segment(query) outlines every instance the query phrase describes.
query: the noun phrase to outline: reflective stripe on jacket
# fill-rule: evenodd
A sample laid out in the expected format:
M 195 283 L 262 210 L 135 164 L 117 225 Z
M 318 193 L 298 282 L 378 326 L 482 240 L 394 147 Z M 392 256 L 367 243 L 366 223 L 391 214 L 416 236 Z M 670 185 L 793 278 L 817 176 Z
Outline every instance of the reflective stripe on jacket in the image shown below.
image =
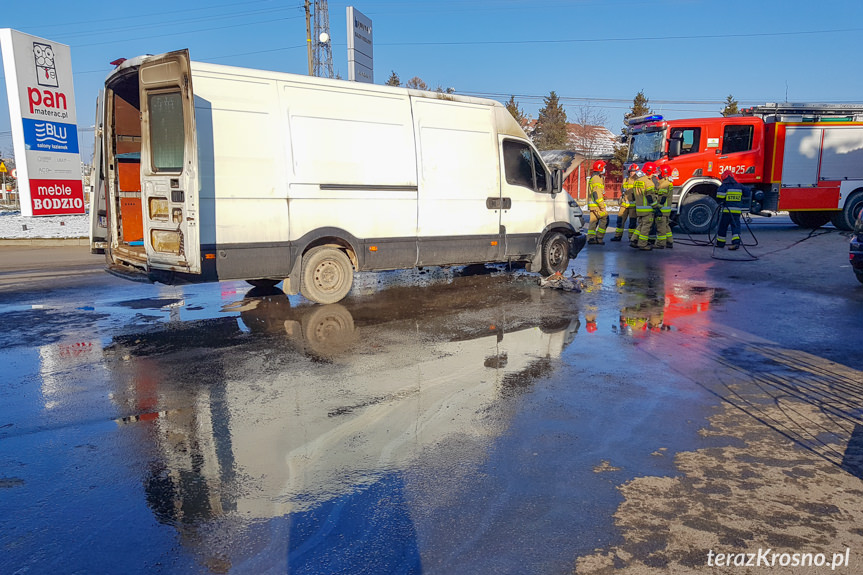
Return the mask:
M 653 211 L 653 207 L 657 205 L 655 198 L 655 190 L 653 181 L 650 177 L 643 175 L 636 180 L 634 184 L 634 200 L 637 216 L 649 216 Z
M 659 184 L 656 188 L 657 201 L 660 207 L 661 212 L 663 215 L 667 215 L 671 213 L 671 206 L 673 190 L 673 183 L 669 180 L 665 178 L 659 178 Z
M 630 177 L 626 177 L 621 184 L 622 192 L 620 203 L 620 208 L 625 208 L 634 207 L 634 197 L 633 195 L 634 179 Z
M 743 199 L 745 187 L 732 179 L 724 183 L 716 190 L 716 200 L 725 203 L 724 209 L 733 214 L 742 214 Z
M 595 211 L 600 211 L 604 212 L 606 209 L 604 198 L 604 182 L 601 176 L 596 174 L 590 178 L 588 186 L 588 209 Z

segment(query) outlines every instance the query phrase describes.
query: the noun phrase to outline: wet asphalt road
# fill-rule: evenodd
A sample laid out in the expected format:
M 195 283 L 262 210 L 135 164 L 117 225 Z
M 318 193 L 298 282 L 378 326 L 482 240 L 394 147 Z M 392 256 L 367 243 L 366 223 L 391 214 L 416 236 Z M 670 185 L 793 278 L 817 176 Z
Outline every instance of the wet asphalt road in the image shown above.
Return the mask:
M 775 553 L 773 573 L 814 573 L 836 566 L 835 573 L 863 572 L 863 361 L 860 351 L 863 290 L 848 266 L 847 237 L 831 228 L 809 232 L 778 218 L 754 221 L 756 261 L 727 261 L 710 256 L 748 260 L 748 253 L 713 252 L 678 237 L 674 251 L 641 253 L 620 242 L 591 247 L 569 266 L 579 293 L 538 288 L 537 276 L 517 271 L 438 270 L 358 275 L 353 293 L 342 304 L 315 306 L 296 296 L 253 290 L 241 282 L 172 287 L 130 283 L 99 272 L 100 259 L 76 251 L 44 265 L 20 266 L 8 248 L 0 249 L 0 573 L 693 573 L 742 573 L 746 568 L 717 566 L 717 553 Z M 809 553 L 810 565 L 792 566 L 793 553 Z

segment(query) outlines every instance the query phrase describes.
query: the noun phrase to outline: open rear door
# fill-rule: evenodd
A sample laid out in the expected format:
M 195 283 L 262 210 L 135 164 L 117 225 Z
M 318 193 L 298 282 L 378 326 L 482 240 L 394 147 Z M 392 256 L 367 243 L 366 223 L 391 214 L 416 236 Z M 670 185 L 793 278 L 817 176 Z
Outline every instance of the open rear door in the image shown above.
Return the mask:
M 107 188 L 103 164 L 105 139 L 104 126 L 104 104 L 105 90 L 101 89 L 97 98 L 96 105 L 94 153 L 90 183 L 90 247 L 91 253 L 101 253 L 105 251 L 108 234 L 107 223 Z
M 201 273 L 200 251 L 198 169 L 193 90 L 188 49 L 148 58 L 139 68 L 140 104 L 142 123 L 141 171 L 144 243 L 150 268 L 192 273 Z

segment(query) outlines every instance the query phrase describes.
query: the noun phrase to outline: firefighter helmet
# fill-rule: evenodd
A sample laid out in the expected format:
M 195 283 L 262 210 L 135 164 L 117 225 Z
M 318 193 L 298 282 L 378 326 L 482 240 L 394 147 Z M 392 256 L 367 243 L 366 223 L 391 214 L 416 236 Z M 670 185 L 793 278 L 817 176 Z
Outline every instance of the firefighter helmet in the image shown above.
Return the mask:
M 601 160 L 598 160 L 594 162 L 592 169 L 595 172 L 600 172 L 604 171 L 606 166 L 606 162 Z
M 671 175 L 672 171 L 671 167 L 666 164 L 664 164 L 660 166 L 660 172 L 662 176 L 667 178 L 667 177 Z
M 639 165 L 635 163 L 634 163 L 630 165 L 628 169 L 631 173 L 634 173 L 638 171 L 639 169 Z
M 646 175 L 651 176 L 657 172 L 657 167 L 655 163 L 651 162 L 646 162 L 643 167 L 642 170 Z
M 725 169 L 721 174 L 720 179 L 725 180 L 725 179 L 733 177 L 733 172 L 729 169 Z

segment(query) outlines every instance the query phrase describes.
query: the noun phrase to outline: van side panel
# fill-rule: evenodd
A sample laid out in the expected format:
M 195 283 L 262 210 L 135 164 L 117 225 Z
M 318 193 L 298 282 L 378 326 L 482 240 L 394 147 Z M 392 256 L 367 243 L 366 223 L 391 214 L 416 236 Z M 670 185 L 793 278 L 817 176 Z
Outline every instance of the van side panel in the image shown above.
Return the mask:
M 417 202 L 417 168 L 409 99 L 406 94 L 364 90 L 357 84 L 348 89 L 338 86 L 307 85 L 300 82 L 279 82 L 284 117 L 289 208 L 292 240 L 314 241 L 315 230 L 326 228 L 340 229 L 365 242 L 359 258 L 361 269 L 384 269 L 396 267 L 411 267 L 416 264 Z
M 274 129 L 280 120 L 277 85 L 274 80 L 207 71 L 195 74 L 195 110 L 197 122 L 202 221 L 215 223 L 201 228 L 202 251 L 213 254 L 219 278 L 282 277 L 288 273 L 290 260 L 286 173 L 281 160 L 285 153 L 281 130 Z
M 425 97 L 412 97 L 419 172 L 418 222 L 419 264 L 428 265 L 496 261 L 500 259 L 500 183 L 492 107 Z

